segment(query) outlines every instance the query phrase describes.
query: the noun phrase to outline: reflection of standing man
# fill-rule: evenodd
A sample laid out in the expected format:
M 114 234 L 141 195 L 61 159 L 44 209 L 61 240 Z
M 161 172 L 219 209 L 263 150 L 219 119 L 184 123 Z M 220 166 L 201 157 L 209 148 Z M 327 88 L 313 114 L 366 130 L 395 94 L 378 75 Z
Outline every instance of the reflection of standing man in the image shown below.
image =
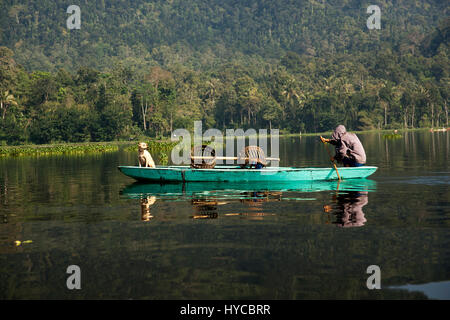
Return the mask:
M 352 191 L 337 196 L 333 196 L 333 200 L 337 203 L 333 205 L 323 205 L 324 212 L 328 213 L 330 212 L 336 215 L 336 221 L 333 223 L 341 227 L 359 227 L 364 225 L 367 220 L 362 209 L 368 202 L 368 192 L 358 192 Z

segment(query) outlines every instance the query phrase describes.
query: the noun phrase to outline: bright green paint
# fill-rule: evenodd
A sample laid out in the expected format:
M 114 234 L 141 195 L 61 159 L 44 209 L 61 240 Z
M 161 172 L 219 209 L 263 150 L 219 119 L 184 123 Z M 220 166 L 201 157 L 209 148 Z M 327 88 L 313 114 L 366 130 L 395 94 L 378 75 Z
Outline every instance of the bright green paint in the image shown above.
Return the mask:
M 282 167 L 269 167 L 262 169 L 244 169 L 234 166 L 218 166 L 213 169 L 194 169 L 187 166 L 158 166 L 155 168 L 147 168 L 132 166 L 119 166 L 118 169 L 124 174 L 137 180 L 168 182 L 275 182 L 298 181 L 331 180 L 339 179 L 334 168 L 304 168 Z M 366 178 L 376 171 L 378 167 L 368 166 L 361 167 L 343 167 L 338 169 L 341 179 L 345 179 Z

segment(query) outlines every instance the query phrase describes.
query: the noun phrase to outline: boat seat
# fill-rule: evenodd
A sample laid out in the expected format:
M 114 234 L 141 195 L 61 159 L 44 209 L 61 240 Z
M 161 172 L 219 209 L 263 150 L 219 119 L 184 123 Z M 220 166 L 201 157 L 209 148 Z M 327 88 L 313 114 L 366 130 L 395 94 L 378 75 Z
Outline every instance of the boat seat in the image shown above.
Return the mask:
M 252 166 L 256 168 L 259 167 L 263 167 L 267 166 L 267 163 L 264 151 L 260 147 L 256 146 L 248 146 L 244 148 L 244 150 L 240 153 L 239 157 L 241 161 L 244 160 L 244 163 L 240 165 L 242 168 L 249 167 L 251 168 Z
M 191 164 L 191 168 L 210 169 L 215 167 L 216 163 L 215 154 L 215 149 L 207 145 L 203 145 L 201 146 L 194 146 L 191 151 Z M 204 159 L 198 160 L 200 159 L 194 160 L 192 157 L 196 157 L 209 156 L 215 157 L 212 159 Z

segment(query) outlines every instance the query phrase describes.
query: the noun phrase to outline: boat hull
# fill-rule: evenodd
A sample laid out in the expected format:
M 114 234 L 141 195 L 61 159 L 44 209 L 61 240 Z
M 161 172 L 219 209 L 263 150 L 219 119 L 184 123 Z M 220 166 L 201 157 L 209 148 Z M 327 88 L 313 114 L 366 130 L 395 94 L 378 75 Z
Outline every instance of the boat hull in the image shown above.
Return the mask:
M 155 168 L 147 168 L 135 166 L 119 166 L 118 168 L 123 174 L 140 181 L 149 181 L 165 183 L 190 182 L 275 182 L 298 181 L 337 180 L 338 178 L 335 168 L 304 168 L 282 167 L 269 167 L 261 169 L 243 169 L 239 167 L 231 166 L 217 166 L 213 169 L 197 169 L 186 166 L 158 166 Z M 360 167 L 342 167 L 338 169 L 341 179 L 349 179 L 366 178 L 376 171 L 378 167 L 368 166 Z

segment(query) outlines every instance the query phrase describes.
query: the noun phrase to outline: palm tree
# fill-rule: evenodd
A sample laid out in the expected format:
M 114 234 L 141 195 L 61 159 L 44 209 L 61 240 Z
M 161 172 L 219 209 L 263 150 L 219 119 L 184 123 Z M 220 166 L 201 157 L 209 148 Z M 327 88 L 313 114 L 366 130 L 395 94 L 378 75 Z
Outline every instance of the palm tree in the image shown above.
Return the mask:
M 17 103 L 14 96 L 8 90 L 3 92 L 2 93 L 0 97 L 0 110 L 2 110 L 2 120 L 4 120 L 6 115 L 7 107 L 12 105 L 17 106 Z
M 288 109 L 293 117 L 294 115 L 295 117 L 295 111 L 296 107 L 298 107 L 302 108 L 306 98 L 304 94 L 300 92 L 300 91 L 295 80 L 296 79 L 290 78 L 286 84 L 282 93 L 289 107 Z

